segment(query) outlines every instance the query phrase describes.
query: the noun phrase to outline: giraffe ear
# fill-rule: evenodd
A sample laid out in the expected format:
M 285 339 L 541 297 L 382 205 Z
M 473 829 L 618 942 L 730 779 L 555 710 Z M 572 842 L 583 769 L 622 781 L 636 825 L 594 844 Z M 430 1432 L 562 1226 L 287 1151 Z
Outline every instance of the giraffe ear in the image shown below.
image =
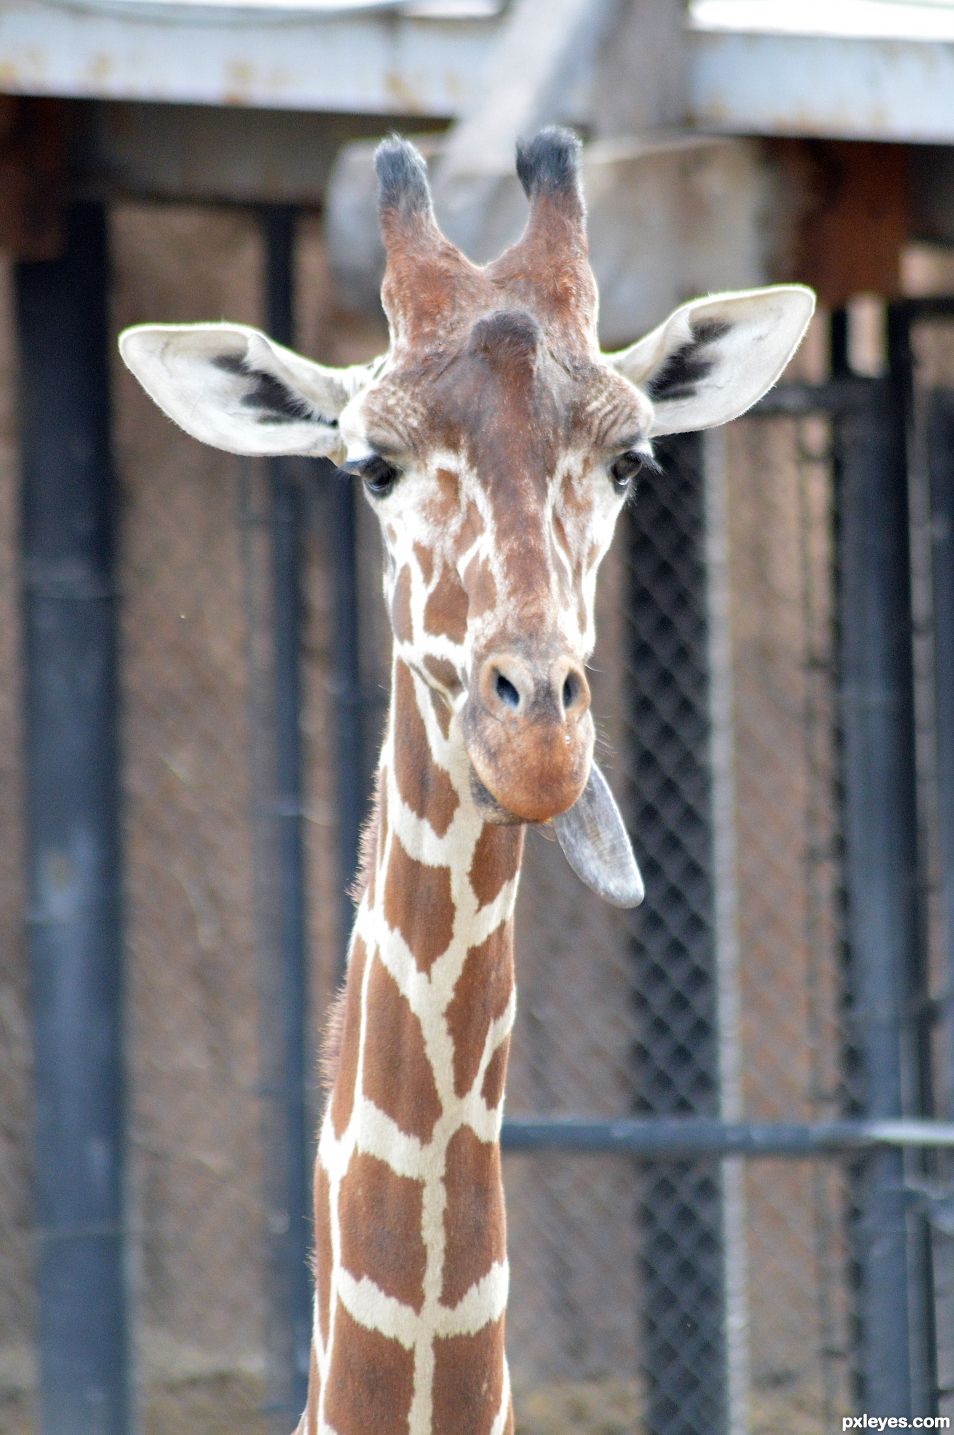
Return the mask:
M 611 366 L 645 392 L 653 404 L 654 417 L 650 436 L 692 431 L 718 426 L 744 413 L 777 381 L 802 339 L 814 309 L 814 292 L 800 285 L 781 285 L 723 294 L 690 302 L 676 310 L 663 324 L 628 349 L 606 356 Z
M 302 455 L 343 457 L 337 418 L 351 397 L 369 382 L 375 365 L 338 369 L 323 367 L 273 342 L 254 327 L 226 324 L 142 325 L 125 330 L 118 341 L 123 360 L 161 409 L 192 436 L 216 448 L 243 455 Z

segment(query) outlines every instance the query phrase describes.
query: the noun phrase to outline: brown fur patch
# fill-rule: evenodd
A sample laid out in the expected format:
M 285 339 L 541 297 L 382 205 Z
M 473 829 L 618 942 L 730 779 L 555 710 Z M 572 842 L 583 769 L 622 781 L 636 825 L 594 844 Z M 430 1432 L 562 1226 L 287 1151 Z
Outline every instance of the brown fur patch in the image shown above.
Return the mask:
M 426 601 L 424 612 L 424 629 L 431 636 L 444 637 L 456 644 L 461 644 L 466 636 L 468 613 L 468 597 L 456 574 L 446 568 Z
M 340 1188 L 339 1208 L 343 1264 L 357 1280 L 366 1276 L 382 1291 L 419 1312 L 423 1305 L 426 1252 L 421 1233 L 424 1183 L 396 1174 L 379 1158 L 358 1152 L 353 1156 Z
M 448 659 L 427 654 L 423 659 L 423 666 L 429 675 L 450 693 L 458 692 L 461 687 L 461 681 L 456 668 L 452 662 Z
M 430 494 L 424 506 L 424 516 L 440 530 L 446 530 L 458 512 L 460 497 L 460 484 L 457 474 L 448 469 L 439 469 L 435 476 L 435 491 Z
M 395 744 L 395 777 L 403 800 L 418 817 L 427 820 L 438 836 L 445 836 L 459 805 L 459 798 L 447 773 L 433 762 L 425 726 L 418 705 L 416 688 L 410 671 L 405 664 L 399 663 L 396 668 L 394 692 L 392 696 L 400 738 Z
M 435 1343 L 435 1365 L 433 1391 L 433 1428 L 436 1435 L 489 1435 L 502 1399 L 504 1363 L 504 1323 L 503 1318 L 473 1335 L 438 1338 Z
M 482 944 L 469 950 L 446 1013 L 447 1023 L 454 1046 L 454 1084 L 456 1095 L 463 1097 L 476 1080 L 481 1056 L 489 1027 L 506 1009 L 514 983 L 512 928 L 509 922 L 494 931 Z
M 434 689 L 430 689 L 430 699 L 433 711 L 440 729 L 445 739 L 449 737 L 450 725 L 452 713 L 446 701 L 440 693 Z
M 471 499 L 467 504 L 463 514 L 457 542 L 457 553 L 463 553 L 476 542 L 486 529 L 486 522 L 475 502 Z
M 341 1035 L 339 1053 L 335 1066 L 334 1084 L 329 1108 L 335 1133 L 339 1138 L 346 1129 L 353 1107 L 359 1050 L 361 1005 L 361 991 L 367 955 L 363 940 L 356 936 L 351 954 L 343 1001 L 343 1015 L 340 1025 Z
M 320 1335 L 323 1345 L 327 1345 L 330 1318 L 331 1282 L 333 1259 L 330 1230 L 330 1186 L 327 1174 L 321 1164 L 316 1162 L 314 1190 L 315 1247 L 314 1260 L 316 1291 Z
M 559 514 L 554 513 L 552 520 L 555 539 L 566 557 L 571 557 L 571 550 L 566 530 L 565 524 Z
M 371 972 L 368 994 L 368 1030 L 366 1039 L 363 1087 L 365 1096 L 396 1123 L 401 1130 L 425 1143 L 431 1139 L 434 1126 L 441 1113 L 441 1106 L 418 1019 L 385 966 L 377 959 Z
M 412 587 L 412 577 L 410 568 L 405 565 L 399 572 L 394 588 L 391 605 L 391 620 L 393 632 L 400 643 L 409 643 L 413 641 L 413 623 L 411 603 Z
M 424 544 L 414 543 L 413 552 L 418 563 L 425 587 L 429 586 L 433 577 L 434 565 L 433 554 Z
M 469 596 L 469 615 L 472 620 L 477 619 L 494 610 L 497 604 L 497 590 L 493 574 L 488 563 L 477 554 L 468 563 L 463 575 L 464 586 Z
M 419 969 L 427 973 L 436 961 L 447 949 L 452 938 L 455 912 L 452 895 L 449 868 L 430 866 L 410 857 L 395 833 L 391 846 L 384 893 L 384 916 L 389 925 L 400 932 L 414 956 Z
M 498 1108 L 503 1098 L 505 1088 L 509 1050 L 509 1037 L 498 1047 L 487 1066 L 481 1090 L 481 1094 L 488 1107 L 494 1111 Z
M 329 1373 L 325 1413 L 328 1421 L 340 1435 L 407 1435 L 409 1413 L 413 1395 L 414 1355 L 395 1342 L 358 1324 L 339 1301 L 335 1319 L 335 1336 Z
M 469 879 L 479 905 L 482 907 L 496 900 L 506 883 L 516 875 L 519 869 L 523 850 L 523 828 L 487 825 L 483 830 L 476 844 L 469 875 Z
M 486 1274 L 494 1263 L 502 1260 L 506 1253 L 506 1231 L 499 1145 L 481 1142 L 471 1128 L 464 1126 L 454 1135 L 447 1148 L 444 1179 L 447 1195 L 444 1219 L 445 1249 L 441 1303 L 453 1308 L 474 1284 Z

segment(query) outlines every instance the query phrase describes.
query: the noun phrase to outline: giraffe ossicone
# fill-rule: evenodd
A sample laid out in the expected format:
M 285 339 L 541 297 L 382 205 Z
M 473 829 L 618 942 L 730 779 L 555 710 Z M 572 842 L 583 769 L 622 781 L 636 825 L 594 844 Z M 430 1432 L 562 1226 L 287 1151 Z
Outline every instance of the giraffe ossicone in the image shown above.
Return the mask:
M 361 481 L 383 529 L 385 595 L 394 641 L 391 696 L 344 989 L 336 1006 L 327 1058 L 331 1078 L 315 1171 L 315 1315 L 305 1435 L 504 1435 L 514 1429 L 503 1337 L 508 1279 L 499 1139 L 510 1034 L 515 1010 L 512 921 L 526 825 L 552 824 L 573 870 L 606 900 L 626 906 L 642 900 L 642 883 L 618 809 L 595 763 L 586 664 L 593 648 L 595 579 L 622 506 L 659 435 L 720 425 L 744 412 L 777 380 L 805 332 L 815 302 L 809 289 L 791 284 L 711 296 L 685 304 L 645 338 L 614 354 L 599 352 L 596 289 L 588 261 L 578 142 L 567 130 L 547 129 L 518 151 L 517 171 L 530 203 L 524 235 L 490 265 L 475 266 L 442 235 L 434 215 L 424 162 L 410 143 L 392 137 L 378 148 L 379 211 L 388 262 L 381 291 L 391 342 L 380 359 L 344 370 L 320 366 L 242 324 L 140 325 L 120 336 L 122 357 L 160 407 L 195 438 L 235 453 L 324 455 Z

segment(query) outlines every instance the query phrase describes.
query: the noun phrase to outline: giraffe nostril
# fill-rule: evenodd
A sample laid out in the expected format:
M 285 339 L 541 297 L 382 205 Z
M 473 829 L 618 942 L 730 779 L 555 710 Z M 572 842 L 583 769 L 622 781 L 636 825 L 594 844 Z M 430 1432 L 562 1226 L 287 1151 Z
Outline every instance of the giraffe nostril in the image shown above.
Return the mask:
M 515 685 L 502 673 L 498 670 L 496 674 L 494 687 L 497 696 L 504 705 L 516 710 L 520 704 L 520 694 Z

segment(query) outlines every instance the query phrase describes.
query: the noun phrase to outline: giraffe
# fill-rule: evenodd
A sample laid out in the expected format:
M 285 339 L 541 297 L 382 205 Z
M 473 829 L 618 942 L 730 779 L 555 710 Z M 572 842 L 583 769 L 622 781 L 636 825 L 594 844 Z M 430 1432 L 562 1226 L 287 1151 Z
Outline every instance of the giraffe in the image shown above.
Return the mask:
M 653 437 L 722 424 L 743 412 L 776 381 L 805 332 L 814 305 L 811 291 L 794 284 L 717 295 L 684 304 L 648 336 L 612 355 L 599 352 L 596 289 L 588 258 L 577 138 L 552 127 L 517 149 L 517 172 L 530 204 L 525 234 L 489 266 L 474 266 L 438 230 L 423 161 L 411 144 L 392 136 L 376 151 L 380 220 L 387 256 L 382 292 L 391 344 L 381 359 L 342 370 L 320 366 L 240 324 L 139 325 L 120 336 L 122 357 L 160 407 L 194 437 L 234 453 L 325 455 L 362 485 L 383 529 L 384 593 L 393 633 L 390 706 L 364 850 L 346 978 L 325 1044 L 328 1093 L 315 1166 L 314 1322 L 308 1395 L 298 1435 L 507 1435 L 514 1427 L 504 1340 L 508 1279 L 500 1133 L 515 991 L 512 921 L 527 825 L 552 825 L 573 870 L 606 900 L 626 907 L 642 900 L 642 882 L 618 809 L 595 762 L 586 663 L 593 649 L 595 578 L 620 510 L 653 455 Z

